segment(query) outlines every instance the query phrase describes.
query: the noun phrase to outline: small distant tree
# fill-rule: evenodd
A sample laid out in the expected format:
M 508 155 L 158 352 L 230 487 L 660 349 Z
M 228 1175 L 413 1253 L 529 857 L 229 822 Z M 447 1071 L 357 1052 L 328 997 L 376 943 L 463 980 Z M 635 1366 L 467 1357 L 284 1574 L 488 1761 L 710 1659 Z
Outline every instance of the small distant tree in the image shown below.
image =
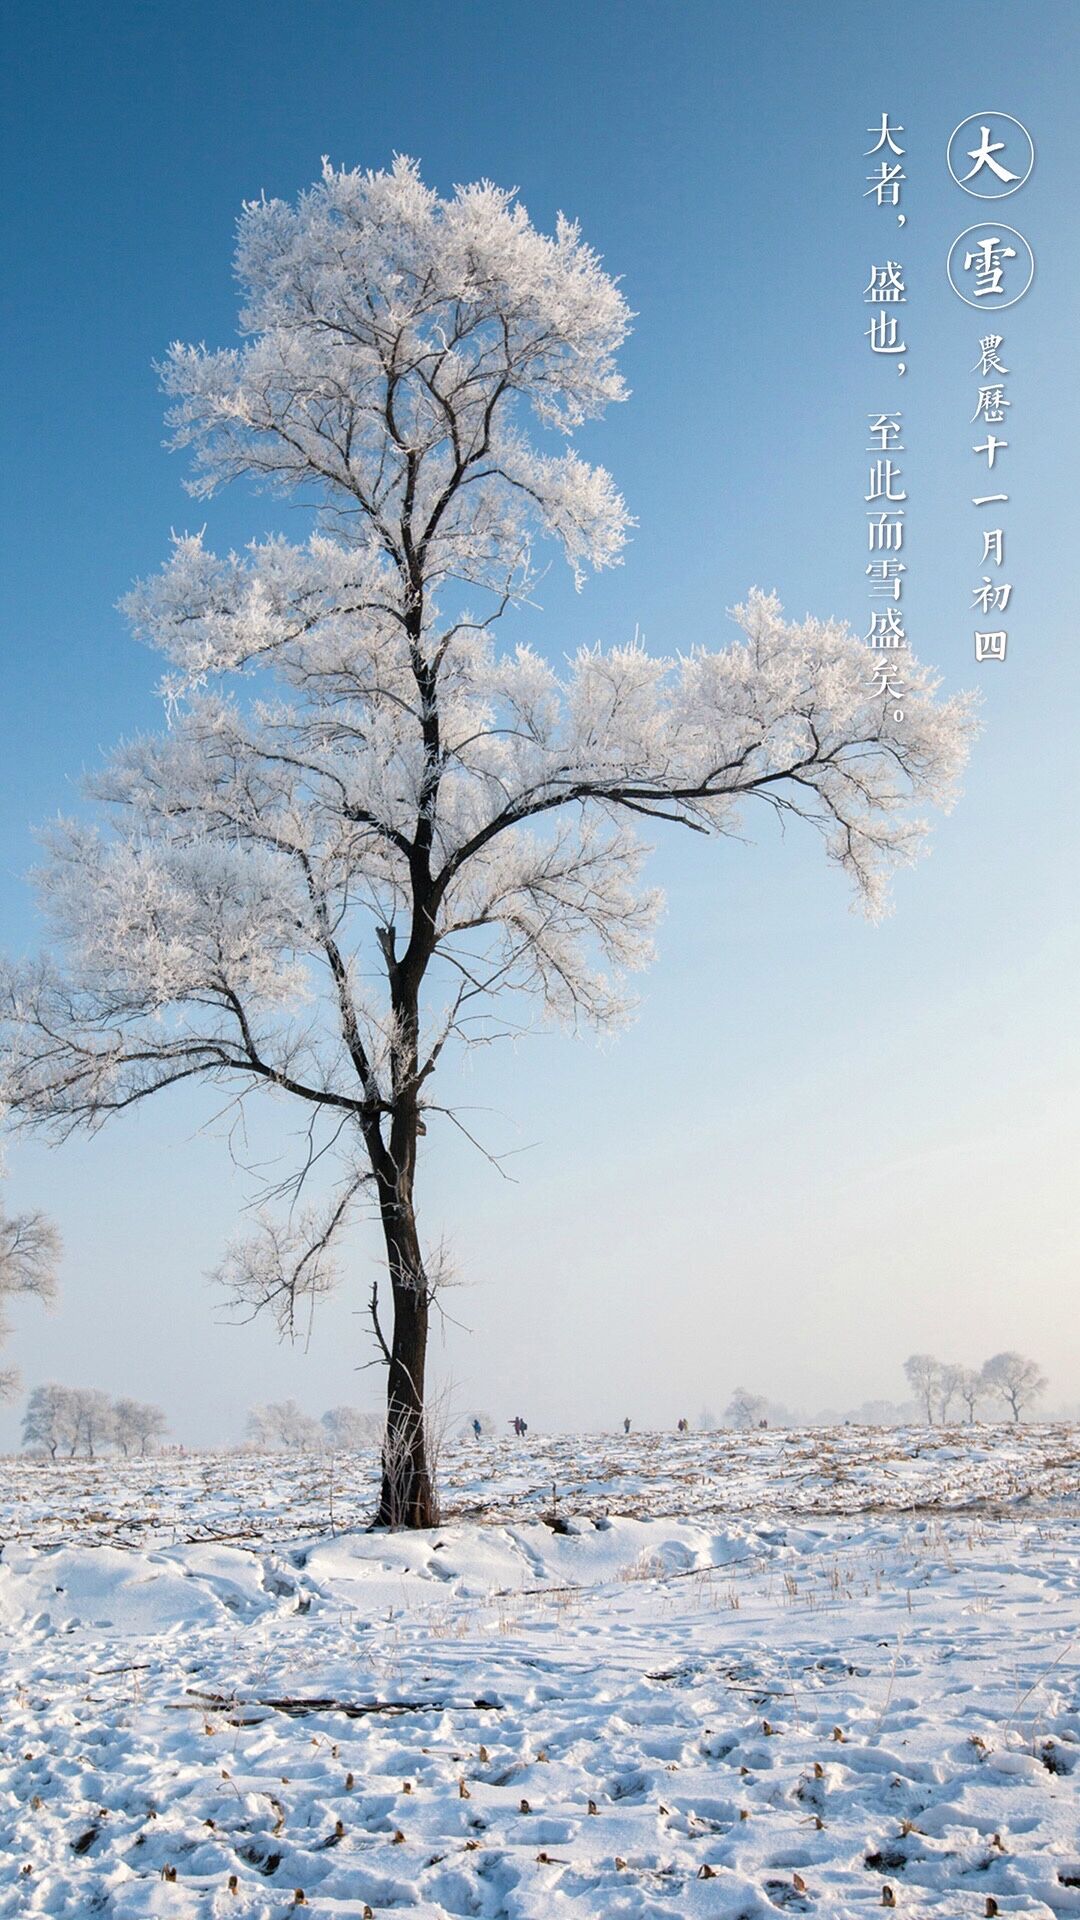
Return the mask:
M 125 1458 L 134 1452 L 144 1457 L 164 1435 L 167 1430 L 167 1422 L 163 1411 L 157 1406 L 127 1398 L 118 1398 L 113 1406 L 115 1443 Z
M 72 1389 L 55 1383 L 46 1383 L 35 1388 L 29 1397 L 22 1425 L 22 1443 L 25 1447 L 46 1451 L 54 1461 L 60 1453 L 73 1457 L 79 1442 L 79 1432 L 76 1397 Z
M 322 1416 L 321 1424 L 329 1446 L 335 1450 L 354 1450 L 380 1444 L 383 1426 L 376 1416 L 357 1407 L 346 1404 L 329 1409 Z
M 735 1390 L 725 1410 L 725 1417 L 729 1425 L 742 1429 L 756 1427 L 762 1419 L 767 1416 L 769 1403 L 765 1397 L 740 1387 Z
M 986 1362 L 982 1370 L 982 1380 L 987 1393 L 998 1398 L 1009 1407 L 1013 1421 L 1019 1421 L 1024 1411 L 1040 1397 L 1048 1384 L 1047 1379 L 1035 1361 L 1012 1350 L 999 1353 Z
M 42 1214 L 34 1212 L 8 1216 L 0 1205 L 0 1345 L 8 1335 L 9 1328 L 4 1310 L 6 1302 L 18 1296 L 35 1296 L 47 1304 L 55 1297 L 56 1271 L 60 1253 L 60 1240 L 55 1228 Z M 0 1369 L 0 1399 L 7 1399 L 17 1390 L 19 1376 L 16 1369 Z
M 911 1420 L 913 1409 L 910 1402 L 898 1402 L 885 1398 L 866 1400 L 847 1417 L 851 1424 L 882 1427 L 894 1427 L 906 1424 Z
M 967 1409 L 968 1424 L 974 1424 L 976 1407 L 986 1392 L 986 1385 L 982 1372 L 966 1366 L 958 1369 L 959 1377 L 957 1392 L 960 1399 Z
M 126 1460 L 135 1448 L 134 1414 L 138 1403 L 122 1397 L 116 1399 L 113 1404 L 114 1428 L 114 1441 L 119 1451 Z
M 939 1377 L 939 1404 L 942 1424 L 948 1423 L 950 1408 L 962 1398 L 961 1390 L 966 1370 L 960 1365 L 949 1363 L 941 1365 Z
M 932 1356 L 922 1352 L 910 1356 L 904 1363 L 904 1372 L 929 1426 L 933 1424 L 935 1410 L 940 1401 L 942 1372 L 941 1363 Z
M 140 1456 L 153 1451 L 168 1431 L 168 1421 L 162 1409 L 154 1404 L 146 1403 L 136 1403 L 137 1409 L 134 1422 L 135 1436 L 138 1442 Z
M 108 1394 L 99 1389 L 74 1389 L 74 1410 L 77 1439 L 76 1444 L 84 1449 L 88 1459 L 93 1462 L 102 1451 L 116 1440 L 116 1424 L 113 1404 Z
M 253 1408 L 247 1418 L 248 1437 L 254 1445 L 298 1451 L 314 1451 L 325 1443 L 325 1432 L 320 1422 L 304 1412 L 293 1399 L 278 1403 L 271 1403 Z

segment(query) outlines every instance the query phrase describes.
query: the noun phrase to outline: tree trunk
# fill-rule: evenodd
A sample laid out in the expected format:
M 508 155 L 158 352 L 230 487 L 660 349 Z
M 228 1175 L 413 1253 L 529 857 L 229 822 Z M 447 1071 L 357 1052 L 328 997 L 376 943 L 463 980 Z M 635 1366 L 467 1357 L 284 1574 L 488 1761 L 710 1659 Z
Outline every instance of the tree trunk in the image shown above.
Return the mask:
M 408 947 L 399 960 L 392 926 L 382 940 L 397 1031 L 393 1068 L 393 1096 L 388 1139 L 384 1140 L 377 1122 L 367 1138 L 377 1185 L 392 1294 L 394 1319 L 389 1351 L 380 1336 L 388 1363 L 387 1408 L 378 1524 L 419 1529 L 438 1526 L 439 1516 L 425 1413 L 425 1372 L 431 1288 L 424 1264 L 416 1220 L 414 1197 L 418 1142 L 424 1126 L 420 1110 L 419 993 L 434 947 L 434 908 L 430 867 L 431 825 L 438 788 L 439 732 L 434 684 L 421 669 L 422 595 L 417 591 L 408 631 L 418 685 L 425 704 L 424 737 L 426 764 L 424 801 L 410 858 L 413 894 L 412 922 Z
M 411 1196 L 403 1201 L 396 1190 L 382 1196 L 382 1217 L 390 1274 L 394 1316 L 387 1383 L 387 1421 L 383 1447 L 381 1492 L 377 1524 L 398 1528 L 429 1528 L 439 1525 L 439 1513 L 431 1466 L 425 1414 L 425 1376 L 429 1307 L 428 1279 L 423 1265 Z

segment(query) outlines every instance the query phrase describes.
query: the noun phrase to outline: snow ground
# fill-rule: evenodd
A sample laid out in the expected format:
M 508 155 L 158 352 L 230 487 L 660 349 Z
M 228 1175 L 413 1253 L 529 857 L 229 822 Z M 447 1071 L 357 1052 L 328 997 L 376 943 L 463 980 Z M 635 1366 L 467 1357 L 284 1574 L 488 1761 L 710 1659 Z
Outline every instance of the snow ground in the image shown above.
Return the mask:
M 363 1534 L 370 1463 L 334 1462 L 334 1533 L 329 1528 L 330 1464 L 220 1455 L 95 1467 L 0 1466 L 0 1623 L 6 1654 L 0 1686 L 0 1914 L 170 1916 L 390 1915 L 516 1920 L 867 1914 L 889 1903 L 911 1916 L 1022 1915 L 1080 1914 L 1080 1436 L 1070 1428 L 1019 1431 L 581 1437 L 454 1445 L 443 1460 L 448 1522 L 431 1535 Z M 555 1481 L 570 1534 L 555 1533 L 539 1516 Z

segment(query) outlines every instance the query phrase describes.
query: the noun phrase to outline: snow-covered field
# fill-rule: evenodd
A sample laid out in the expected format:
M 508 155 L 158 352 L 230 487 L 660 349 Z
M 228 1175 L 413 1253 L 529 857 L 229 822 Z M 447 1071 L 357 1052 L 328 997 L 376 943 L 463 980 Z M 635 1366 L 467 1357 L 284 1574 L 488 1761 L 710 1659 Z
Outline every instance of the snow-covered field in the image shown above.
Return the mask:
M 302 1906 L 323 1918 L 399 1912 L 434 1917 L 855 1915 L 893 1905 L 913 1915 L 1080 1914 L 1080 1434 L 1062 1426 L 1013 1430 L 534 1438 L 451 1445 L 441 1462 L 447 1524 L 428 1536 L 366 1535 L 372 1462 L 215 1455 L 93 1466 L 0 1462 L 0 1617 L 6 1652 L 0 1696 L 0 1914 L 280 1916 Z M 550 1527 L 553 1484 L 566 1534 Z

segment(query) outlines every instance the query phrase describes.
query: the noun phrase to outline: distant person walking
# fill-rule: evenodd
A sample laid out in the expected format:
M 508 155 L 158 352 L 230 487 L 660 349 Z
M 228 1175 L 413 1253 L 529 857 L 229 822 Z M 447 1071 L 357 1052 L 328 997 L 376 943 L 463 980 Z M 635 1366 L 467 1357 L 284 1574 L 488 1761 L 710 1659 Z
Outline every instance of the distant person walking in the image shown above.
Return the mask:
M 524 1437 L 528 1430 L 527 1422 L 520 1416 L 515 1416 L 510 1423 L 513 1427 L 515 1433 L 519 1438 Z
M 678 1420 L 677 1427 L 677 1431 L 681 1434 L 686 1434 L 689 1430 L 689 1422 L 684 1416 Z
M 478 1417 L 473 1418 L 472 1425 L 474 1436 L 478 1440 L 481 1436 L 482 1430 L 482 1426 Z
M 623 1424 L 624 1434 L 629 1435 L 631 1428 L 631 1421 L 629 1416 L 624 1418 Z

